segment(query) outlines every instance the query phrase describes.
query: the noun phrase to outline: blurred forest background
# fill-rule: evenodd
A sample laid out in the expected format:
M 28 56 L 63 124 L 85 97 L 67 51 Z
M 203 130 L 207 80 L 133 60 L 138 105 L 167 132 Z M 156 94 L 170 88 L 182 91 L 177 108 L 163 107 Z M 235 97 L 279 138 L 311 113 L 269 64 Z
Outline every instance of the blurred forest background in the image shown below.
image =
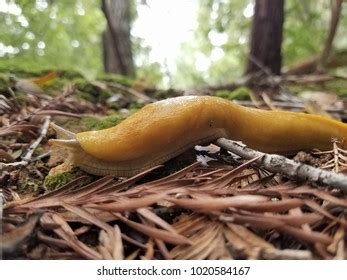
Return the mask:
M 255 0 L 193 0 L 187 1 L 133 0 L 126 1 L 84 0 L 69 1 L 65 0 L 0 0 L 0 63 L 1 71 L 16 71 L 20 70 L 37 71 L 52 69 L 76 70 L 89 79 L 95 78 L 105 71 L 128 75 L 144 79 L 150 84 L 162 87 L 184 88 L 222 83 L 235 80 L 245 72 L 249 51 Z M 339 22 L 329 56 L 331 61 L 339 62 L 334 67 L 346 65 L 347 41 L 347 6 L 340 1 L 319 0 L 313 1 L 285 0 L 287 1 L 273 1 L 283 3 L 284 15 L 282 50 L 282 65 L 284 70 L 290 68 L 294 65 L 309 63 L 321 54 L 331 26 L 333 5 L 340 5 L 338 13 Z M 146 38 L 146 34 L 156 35 L 157 41 Z M 118 46 L 114 45 L 114 35 L 118 36 Z M 164 49 L 161 55 L 155 52 L 160 48 Z M 180 36 L 183 29 L 185 36 Z
M 331 151 L 309 153 L 301 151 L 292 159 L 341 174 L 305 173 L 308 168 L 266 157 L 244 156 L 244 146 L 238 158 L 227 153 L 204 149 L 198 153 L 193 149 L 168 162 L 160 169 L 152 169 L 128 179 L 116 176 L 99 177 L 87 173 L 77 167 L 70 170 L 72 158 L 83 158 L 86 153 L 68 156 L 63 149 L 55 151 L 49 143 L 61 133 L 52 123 L 75 133 L 113 127 L 147 104 L 170 97 L 186 95 L 209 95 L 222 97 L 244 106 L 277 111 L 307 112 L 347 122 L 347 0 L 39 0 L 0 0 L 0 205 L 5 205 L 3 225 L 0 230 L 0 260 L 4 249 L 4 259 L 270 259 L 347 259 L 346 238 L 347 202 L 341 186 L 347 181 L 342 174 L 347 169 L 347 153 L 344 139 L 333 139 Z M 259 113 L 256 121 L 237 110 L 237 119 L 245 117 L 240 133 L 255 139 L 264 126 L 270 124 L 270 137 L 262 137 L 259 143 L 276 146 L 288 134 L 288 148 L 293 145 L 297 137 L 304 143 L 306 125 L 313 134 L 316 123 L 290 117 L 281 127 Z M 109 164 L 120 170 L 141 168 L 143 156 L 117 166 L 117 159 Z M 151 123 L 155 131 L 158 120 L 145 113 L 146 117 L 139 125 L 143 132 Z M 132 132 L 120 135 L 142 146 L 141 137 Z M 103 168 L 103 161 L 95 159 L 87 169 Z M 317 147 L 328 136 L 327 132 L 317 132 Z M 177 148 L 168 136 L 169 154 Z M 323 128 L 328 130 L 328 120 L 322 120 Z M 276 163 L 269 167 L 262 164 L 266 161 Z M 205 154 L 212 165 L 205 166 Z M 174 124 L 169 130 L 182 129 Z M 321 118 L 307 117 L 318 122 Z M 344 124 L 333 123 L 340 129 Z M 328 184 L 326 190 L 320 183 Z M 255 167 L 255 159 L 261 166 Z

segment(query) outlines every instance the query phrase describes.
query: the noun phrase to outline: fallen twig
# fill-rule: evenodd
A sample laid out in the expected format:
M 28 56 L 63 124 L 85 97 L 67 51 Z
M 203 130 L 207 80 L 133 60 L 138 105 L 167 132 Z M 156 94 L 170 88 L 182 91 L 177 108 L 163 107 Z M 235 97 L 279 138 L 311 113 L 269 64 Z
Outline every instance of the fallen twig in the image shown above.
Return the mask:
M 56 110 L 40 110 L 40 111 L 35 114 L 38 115 L 47 115 L 51 116 L 56 115 L 65 116 L 75 118 L 81 118 L 81 116 L 80 114 L 70 113 L 72 112 L 67 112 Z
M 117 83 L 111 82 L 113 83 L 107 83 L 106 82 L 107 86 L 112 87 L 116 89 L 124 92 L 129 94 L 138 99 L 141 100 L 146 103 L 149 102 L 154 102 L 155 100 L 142 93 L 135 90 L 136 89 L 129 88 Z
M 296 162 L 283 156 L 272 154 L 266 154 L 249 148 L 242 143 L 222 138 L 221 138 L 216 141 L 217 145 L 246 159 L 261 157 L 253 163 L 259 166 L 261 166 L 272 172 L 282 174 L 291 178 L 334 187 L 338 188 L 347 193 L 347 176 L 313 167 L 306 164 Z
M 266 76 L 261 78 L 261 84 L 270 87 L 274 87 L 278 86 L 283 88 L 281 89 L 284 90 L 283 86 L 287 84 L 302 84 L 321 83 L 336 80 L 336 79 L 345 80 L 345 77 L 326 74 L 319 74 L 297 75 L 287 75 L 279 76 L 271 75 L 265 72 Z M 221 90 L 227 90 L 232 91 L 242 86 L 247 86 L 251 85 L 253 80 L 256 79 L 255 82 L 259 84 L 259 79 L 257 80 L 257 76 L 247 75 L 231 83 L 221 84 L 219 85 L 209 86 L 199 89 L 203 92 L 206 91 L 210 91 L 215 92 Z
M 18 162 L 8 163 L 0 163 L 0 170 L 7 168 L 19 166 L 26 166 L 31 160 L 33 153 L 47 133 L 49 126 L 50 120 L 50 116 L 47 116 L 41 128 L 41 131 L 39 136 L 30 146 L 25 154 L 22 158 L 22 160 Z
M 39 136 L 30 146 L 28 150 L 21 160 L 26 161 L 28 161 L 29 162 L 31 158 L 33 153 L 44 137 L 46 136 L 48 129 L 50 121 L 50 117 L 48 116 L 44 118 L 46 119 L 45 120 L 42 126 L 41 131 Z
M 318 155 L 325 154 L 330 154 L 334 157 L 333 158 L 324 164 L 321 168 L 326 169 L 332 169 L 333 171 L 338 173 L 342 170 L 347 168 L 347 151 L 339 147 L 338 144 L 339 143 L 337 139 L 333 139 L 333 149 L 329 151 L 317 152 L 314 153 Z
M 13 230 L 9 232 L 1 233 L 0 238 L 1 236 L 0 251 L 0 252 L 4 251 L 5 252 L 10 252 L 14 250 L 21 242 L 31 234 L 34 229 L 36 224 L 40 217 L 41 217 L 42 213 L 38 212 L 33 215 L 22 225 L 17 227 Z
M 6 129 L 8 129 L 14 126 L 22 123 L 29 120 L 33 117 L 39 114 L 43 111 L 47 109 L 47 107 L 49 107 L 58 102 L 65 99 L 66 98 L 71 95 L 75 92 L 75 87 L 71 85 L 67 85 L 69 86 L 65 86 L 63 93 L 52 100 L 46 104 L 38 108 L 26 115 L 11 123 Z M 59 111 L 54 111 L 53 109 L 53 112 L 57 112 Z M 13 92 L 12 90 L 12 94 L 14 94 Z M 70 113 L 64 112 L 68 114 Z M 78 116 L 76 115 L 77 116 L 72 116 L 74 117 Z
M 251 75 L 247 75 L 231 83 L 222 84 L 213 86 L 208 86 L 201 89 L 199 90 L 204 91 L 212 91 L 227 90 L 231 91 L 236 89 L 242 86 L 247 86 L 252 78 L 252 76 Z

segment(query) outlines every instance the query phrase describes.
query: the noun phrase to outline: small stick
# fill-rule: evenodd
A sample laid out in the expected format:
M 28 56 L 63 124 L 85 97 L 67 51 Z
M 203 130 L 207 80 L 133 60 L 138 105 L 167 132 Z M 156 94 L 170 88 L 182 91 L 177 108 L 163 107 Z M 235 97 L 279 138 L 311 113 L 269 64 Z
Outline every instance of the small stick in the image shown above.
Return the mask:
M 41 128 L 41 131 L 39 137 L 29 146 L 28 150 L 24 156 L 23 156 L 21 161 L 12 163 L 0 163 L 0 170 L 7 168 L 19 166 L 26 166 L 31 160 L 33 154 L 35 150 L 38 146 L 42 140 L 46 135 L 49 127 L 50 120 L 50 116 L 47 116 Z
M 32 155 L 37 147 L 45 136 L 46 136 L 48 129 L 50 121 L 50 117 L 48 116 L 46 117 L 41 129 L 40 135 L 30 146 L 28 150 L 24 156 L 23 156 L 22 160 L 25 161 L 29 162 L 31 159 Z
M 245 159 L 252 159 L 257 157 L 261 157 L 253 163 L 256 165 L 262 166 L 269 171 L 275 173 L 279 173 L 293 179 L 297 179 L 314 183 L 335 187 L 340 189 L 347 193 L 347 176 L 318 168 L 316 168 L 306 164 L 296 162 L 283 156 L 272 154 L 268 154 L 253 150 L 249 148 L 241 142 L 232 141 L 224 138 L 220 138 L 216 140 L 216 145 L 229 151 Z
M 131 88 L 128 88 L 120 84 L 116 83 L 105 83 L 110 87 L 112 87 L 127 93 L 145 102 L 151 102 L 156 101 L 146 95 Z

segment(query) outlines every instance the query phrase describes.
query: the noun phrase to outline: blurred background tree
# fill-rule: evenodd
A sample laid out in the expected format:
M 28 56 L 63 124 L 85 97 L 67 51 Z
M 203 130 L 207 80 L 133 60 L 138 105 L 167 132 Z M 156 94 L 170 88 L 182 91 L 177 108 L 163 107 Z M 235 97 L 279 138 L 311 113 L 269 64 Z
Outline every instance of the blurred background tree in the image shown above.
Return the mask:
M 62 0 L 0 0 L 0 68 L 5 69 L 36 71 L 44 69 L 75 69 L 90 79 L 103 72 L 102 33 L 106 30 L 107 22 L 101 8 L 102 0 L 78 0 L 74 1 Z M 197 13 L 191 15 L 196 21 L 192 39 L 182 43 L 174 68 L 169 67 L 162 61 L 153 59 L 151 46 L 147 44 L 143 38 L 131 35 L 133 58 L 137 76 L 155 84 L 178 87 L 189 87 L 226 82 L 234 80 L 241 76 L 244 72 L 249 51 L 251 25 L 254 12 L 254 0 L 187 0 L 187 2 L 194 2 L 197 8 Z M 306 1 L 294 0 L 286 0 L 284 10 L 284 23 L 282 49 L 284 66 L 301 63 L 321 53 L 328 30 L 331 15 L 329 0 Z M 347 37 L 343 36 L 347 28 L 347 5 L 342 5 L 340 22 L 333 46 L 334 53 L 340 53 L 347 50 Z M 161 0 L 132 0 L 131 5 L 131 28 L 142 15 L 137 7 L 147 5 L 149 10 Z M 176 24 L 180 24 L 180 14 L 177 14 Z M 185 4 L 181 1 L 181 10 L 186 9 Z M 170 34 L 174 41 L 176 34 Z M 149 16 L 148 21 L 155 20 Z
M 269 74 L 281 75 L 282 57 L 281 51 L 282 43 L 283 26 L 284 16 L 284 0 L 270 1 L 272 0 L 256 0 L 255 4 L 250 41 L 250 49 L 247 61 L 246 74 L 255 73 L 261 71 L 268 71 Z
M 227 0 L 199 0 L 199 6 L 197 19 L 198 23 L 194 35 L 194 40 L 183 45 L 181 54 L 177 62 L 177 72 L 174 76 L 175 83 L 188 87 L 209 84 L 217 84 L 233 80 L 242 75 L 245 69 L 250 42 L 251 23 L 254 12 L 255 1 Z M 320 54 L 330 23 L 330 0 L 309 1 L 291 0 L 286 0 L 284 8 L 284 24 L 282 48 L 283 60 L 281 65 L 286 67 L 309 60 Z M 346 65 L 347 37 L 343 35 L 347 32 L 347 5 L 342 5 L 341 19 L 334 42 L 333 52 L 343 55 L 343 59 L 336 59 Z
M 101 8 L 102 0 L 93 1 L 79 0 L 75 1 L 63 0 L 56 1 L 52 0 L 0 0 L 0 31 L 1 35 L 0 44 L 0 67 L 5 70 L 13 70 L 38 71 L 46 69 L 63 69 L 79 71 L 88 78 L 94 78 L 97 74 L 102 73 L 104 68 L 103 61 L 102 35 L 107 27 L 107 22 Z M 151 48 L 143 44 L 141 38 L 133 38 L 133 48 L 137 63 L 139 75 L 147 75 L 153 83 L 159 83 L 161 79 L 160 66 L 147 60 Z M 136 17 L 136 1 L 131 1 L 131 20 Z M 122 74 L 129 74 L 134 71 L 133 69 Z M 107 72 L 120 72 L 111 70 Z
M 66 0 L 54 1 L 36 0 L 38 1 L 24 0 L 18 1 L 1 1 L 7 2 L 7 6 L 2 3 L 3 10 L 0 19 L 1 38 L 0 47 L 0 54 L 2 67 L 35 71 L 52 68 L 67 69 L 73 69 L 81 72 L 87 76 L 92 77 L 102 70 L 101 37 L 101 33 L 105 28 L 105 20 L 99 5 L 98 1 L 72 1 Z
M 131 76 L 135 75 L 131 39 L 131 1 L 127 0 L 102 0 L 102 10 L 107 21 L 107 29 L 102 33 L 103 51 L 103 63 L 105 72 L 109 72 L 119 74 Z

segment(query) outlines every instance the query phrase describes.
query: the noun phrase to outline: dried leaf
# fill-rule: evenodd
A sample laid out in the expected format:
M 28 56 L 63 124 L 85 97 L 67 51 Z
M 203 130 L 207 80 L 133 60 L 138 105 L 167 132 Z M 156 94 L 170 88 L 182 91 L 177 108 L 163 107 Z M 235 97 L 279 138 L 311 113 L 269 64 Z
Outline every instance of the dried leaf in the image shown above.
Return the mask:
M 1 251 L 8 252 L 15 250 L 16 247 L 25 239 L 30 236 L 35 227 L 35 226 L 41 215 L 40 214 L 36 214 L 32 216 L 24 223 L 24 224 L 14 228 L 14 229 L 8 232 L 5 232 L 0 235 L 1 239 L 0 247 Z
M 167 242 L 171 244 L 190 244 L 191 242 L 190 240 L 178 234 L 148 226 L 134 222 L 126 218 L 119 214 L 115 214 L 116 218 L 117 217 L 126 224 L 131 227 L 153 238 L 156 238 Z

